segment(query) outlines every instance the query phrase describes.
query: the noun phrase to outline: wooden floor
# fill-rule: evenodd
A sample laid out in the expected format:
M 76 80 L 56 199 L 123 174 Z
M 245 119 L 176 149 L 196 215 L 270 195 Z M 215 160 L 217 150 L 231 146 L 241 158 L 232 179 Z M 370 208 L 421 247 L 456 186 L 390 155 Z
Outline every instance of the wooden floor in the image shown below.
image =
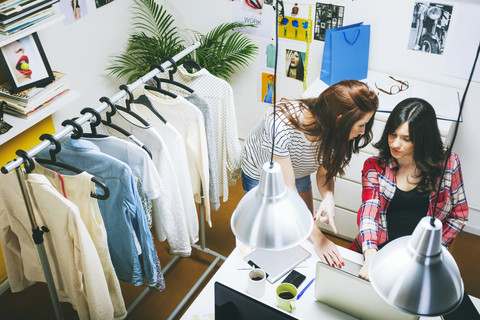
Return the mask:
M 178 259 L 165 274 L 166 287 L 165 291 L 160 293 L 149 291 L 145 296 L 128 315 L 127 320 L 148 320 L 153 319 L 160 320 L 167 319 L 198 279 L 210 265 L 214 257 L 194 249 L 191 257 Z M 37 284 L 21 292 L 13 294 L 9 291 L 0 296 L 0 318 L 9 320 L 24 319 L 53 320 L 55 316 L 49 296 L 46 284 Z M 230 228 L 230 216 L 243 194 L 240 180 L 236 186 L 230 188 L 229 200 L 221 205 L 220 210 L 212 213 L 212 220 L 213 228 L 207 227 L 206 233 L 207 247 L 216 252 L 226 256 L 235 248 L 235 240 Z M 451 251 L 459 266 L 468 293 L 480 298 L 480 237 L 465 233 L 461 233 L 452 246 Z M 122 291 L 127 308 L 132 305 L 135 299 L 144 291 L 144 287 L 136 287 L 127 283 L 121 283 Z M 167 243 L 155 242 L 162 266 L 166 266 L 173 257 L 167 252 Z M 61 303 L 64 319 L 78 319 L 77 315 L 69 303 Z M 348 246 L 349 242 L 334 237 L 330 237 L 337 245 Z M 193 295 L 185 308 L 180 311 L 175 319 L 179 319 L 181 315 L 197 295 Z M 197 294 L 221 264 L 219 264 L 197 290 Z

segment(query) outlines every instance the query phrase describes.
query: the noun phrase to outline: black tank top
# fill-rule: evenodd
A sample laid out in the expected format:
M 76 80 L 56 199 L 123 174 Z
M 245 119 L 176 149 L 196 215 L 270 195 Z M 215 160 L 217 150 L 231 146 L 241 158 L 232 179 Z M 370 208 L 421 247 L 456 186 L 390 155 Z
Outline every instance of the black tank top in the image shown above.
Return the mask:
M 417 187 L 409 191 L 403 191 L 397 187 L 393 198 L 390 204 L 386 214 L 387 221 L 388 241 L 391 241 L 401 236 L 411 235 L 420 220 L 427 215 L 429 204 L 429 197 L 428 193 L 426 194 L 418 192 Z

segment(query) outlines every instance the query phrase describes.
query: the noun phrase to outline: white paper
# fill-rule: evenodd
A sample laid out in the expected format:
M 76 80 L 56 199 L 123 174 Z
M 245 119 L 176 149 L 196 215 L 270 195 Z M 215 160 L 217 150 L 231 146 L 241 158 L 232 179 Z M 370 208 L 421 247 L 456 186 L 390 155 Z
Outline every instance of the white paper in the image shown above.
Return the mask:
M 477 50 L 480 43 L 480 5 L 472 3 L 460 3 L 455 6 L 453 15 L 453 19 L 449 33 L 447 46 L 445 50 L 445 64 L 443 70 L 444 74 L 453 76 L 465 79 L 469 78 Z M 477 62 L 476 68 L 472 80 L 480 83 L 480 62 Z

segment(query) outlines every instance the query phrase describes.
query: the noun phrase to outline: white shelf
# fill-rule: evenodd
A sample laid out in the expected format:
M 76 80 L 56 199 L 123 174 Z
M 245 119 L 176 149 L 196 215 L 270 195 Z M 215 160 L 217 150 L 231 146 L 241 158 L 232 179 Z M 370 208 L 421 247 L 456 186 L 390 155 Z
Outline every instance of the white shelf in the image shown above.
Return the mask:
M 48 18 L 41 22 L 37 23 L 32 26 L 27 28 L 12 35 L 0 35 L 0 48 L 6 45 L 9 43 L 22 38 L 40 30 L 51 25 L 63 20 L 65 16 L 60 14 L 56 11 L 54 15 Z
M 12 116 L 7 114 L 4 115 L 4 120 L 12 126 L 10 130 L 4 134 L 0 135 L 0 145 L 1 145 L 39 122 L 52 114 L 66 106 L 80 96 L 79 92 L 71 90 L 58 100 L 53 102 L 49 105 L 37 111 L 26 119 L 21 118 Z

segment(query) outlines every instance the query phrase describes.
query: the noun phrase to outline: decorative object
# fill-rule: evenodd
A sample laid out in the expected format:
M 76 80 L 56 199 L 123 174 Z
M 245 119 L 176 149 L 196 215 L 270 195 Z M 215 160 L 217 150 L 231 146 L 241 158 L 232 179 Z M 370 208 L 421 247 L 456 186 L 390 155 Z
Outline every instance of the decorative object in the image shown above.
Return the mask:
M 23 38 L 11 42 L 1 48 L 0 61 L 6 74 L 11 87 L 10 92 L 15 93 L 25 90 L 32 87 L 45 85 L 54 80 L 54 76 L 42 47 L 39 39 L 37 33 L 33 33 Z
M 258 47 L 244 34 L 239 30 L 251 26 L 239 22 L 223 23 L 216 27 L 205 35 L 191 30 L 180 30 L 174 26 L 174 19 L 163 7 L 158 5 L 155 0 L 135 0 L 132 6 L 134 14 L 132 28 L 133 32 L 128 39 L 127 49 L 123 53 L 113 56 L 112 65 L 107 68 L 109 74 L 119 78 L 127 77 L 130 82 L 140 77 L 147 72 L 151 66 L 160 62 L 166 57 L 172 56 L 183 49 L 186 43 L 201 41 L 201 46 L 195 50 L 195 58 L 192 54 L 181 60 L 179 64 L 186 60 L 194 59 L 201 67 L 205 68 L 212 74 L 228 81 L 233 73 L 240 68 L 246 67 L 255 57 L 258 52 Z M 185 35 L 183 39 L 180 35 Z

